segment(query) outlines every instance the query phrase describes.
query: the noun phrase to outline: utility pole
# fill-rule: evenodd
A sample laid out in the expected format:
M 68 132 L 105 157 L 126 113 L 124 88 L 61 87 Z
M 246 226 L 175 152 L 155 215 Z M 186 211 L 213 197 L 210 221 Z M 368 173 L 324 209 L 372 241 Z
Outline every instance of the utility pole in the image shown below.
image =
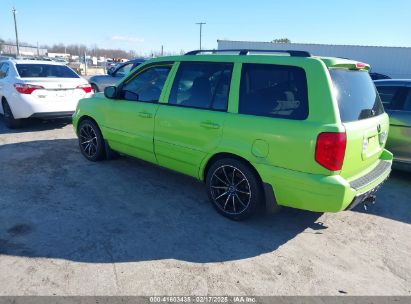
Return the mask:
M 39 57 L 40 56 L 39 53 L 39 44 L 37 40 L 37 56 Z
M 206 24 L 205 22 L 197 22 L 199 23 L 195 23 L 200 26 L 200 40 L 199 38 L 200 42 L 200 51 L 202 48 L 202 26 Z
M 16 14 L 16 10 L 14 6 L 12 10 L 12 11 L 14 19 L 15 31 L 16 40 L 17 56 L 20 56 L 19 44 L 18 35 L 17 27 Z
M 165 46 L 161 45 L 161 56 L 165 55 L 164 54 L 164 47 Z

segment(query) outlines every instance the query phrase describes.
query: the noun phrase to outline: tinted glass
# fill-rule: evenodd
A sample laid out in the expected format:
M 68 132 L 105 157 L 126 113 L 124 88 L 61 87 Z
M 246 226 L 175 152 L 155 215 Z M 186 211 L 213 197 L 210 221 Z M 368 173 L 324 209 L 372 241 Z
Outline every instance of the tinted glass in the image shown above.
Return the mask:
M 378 87 L 377 86 L 380 97 L 380 98 L 383 104 L 384 108 L 389 109 L 390 109 L 395 95 L 398 90 L 398 87 L 388 86 L 390 87 Z
M 302 68 L 289 66 L 283 66 L 267 64 L 243 64 L 240 92 L 239 113 L 244 114 L 300 120 L 307 118 L 308 114 L 308 103 L 307 84 L 305 72 Z
M 130 100 L 148 102 L 156 102 L 159 100 L 161 93 L 169 72 L 170 72 L 171 66 L 159 66 L 150 68 L 143 72 L 139 74 L 127 82 L 122 88 L 121 94 L 123 99 Z
M 330 73 L 334 87 L 334 93 L 338 103 L 342 122 L 347 122 L 360 120 L 370 118 L 384 113 L 383 106 L 374 84 L 367 71 L 358 71 L 343 69 L 330 69 Z
M 9 67 L 8 63 L 1 63 L 0 66 L 0 78 L 2 78 L 6 77 L 8 73 Z
M 115 76 L 118 77 L 123 77 L 129 74 L 133 67 L 133 66 L 132 62 L 121 67 L 115 72 Z
M 19 74 L 21 78 L 80 78 L 76 73 L 66 66 L 62 65 L 35 64 L 17 64 L 16 67 Z
M 405 87 L 391 86 L 377 86 L 377 88 L 379 95 L 385 109 L 389 109 L 394 110 L 401 109 L 405 99 L 407 91 Z
M 214 63 L 192 62 L 181 63 L 172 88 L 169 100 L 169 104 L 179 105 L 180 106 L 226 111 L 227 107 L 232 70 L 233 65 L 226 63 Z
M 407 94 L 407 98 L 406 96 L 405 100 L 402 110 L 407 111 L 411 111 L 411 88 L 407 88 L 408 93 Z

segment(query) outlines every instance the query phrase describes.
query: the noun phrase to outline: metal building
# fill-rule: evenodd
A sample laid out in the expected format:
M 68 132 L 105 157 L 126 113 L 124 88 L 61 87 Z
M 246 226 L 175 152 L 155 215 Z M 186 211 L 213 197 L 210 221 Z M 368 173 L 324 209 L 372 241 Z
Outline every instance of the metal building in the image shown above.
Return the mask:
M 411 79 L 411 47 L 393 47 L 371 46 L 341 45 L 312 44 L 294 43 L 251 42 L 242 41 L 217 40 L 218 44 L 218 49 L 251 49 L 274 50 L 301 50 L 310 52 L 312 55 L 349 58 L 355 60 L 367 63 L 371 65 L 371 71 L 387 75 L 393 78 L 407 78 Z

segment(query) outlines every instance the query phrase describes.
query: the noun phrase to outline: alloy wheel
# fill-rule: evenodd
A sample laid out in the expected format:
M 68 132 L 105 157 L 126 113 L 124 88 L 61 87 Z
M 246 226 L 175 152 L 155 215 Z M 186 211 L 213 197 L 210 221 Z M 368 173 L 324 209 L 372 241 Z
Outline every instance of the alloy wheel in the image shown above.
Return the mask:
M 93 127 L 89 124 L 83 124 L 80 130 L 79 136 L 80 140 L 80 145 L 83 151 L 87 156 L 91 158 L 95 156 L 98 150 L 98 145 L 97 136 L 95 131 Z
M 240 214 L 246 210 L 249 207 L 251 198 L 251 189 L 249 181 L 241 170 L 233 166 L 228 165 L 224 165 L 217 168 L 212 175 L 210 184 L 211 190 L 211 195 L 213 200 L 219 209 L 225 213 L 232 215 Z

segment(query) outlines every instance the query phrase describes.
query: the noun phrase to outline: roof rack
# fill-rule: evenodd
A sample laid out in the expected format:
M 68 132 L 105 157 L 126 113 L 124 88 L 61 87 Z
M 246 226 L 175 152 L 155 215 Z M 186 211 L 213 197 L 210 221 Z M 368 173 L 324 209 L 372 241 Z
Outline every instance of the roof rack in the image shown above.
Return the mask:
M 222 50 L 197 50 L 191 51 L 185 54 L 186 55 L 195 55 L 203 53 L 212 53 L 212 54 L 228 52 L 238 52 L 239 55 L 247 55 L 250 53 L 288 53 L 290 56 L 295 57 L 311 57 L 310 53 L 306 51 L 292 50 L 269 50 L 247 49 L 224 49 Z

